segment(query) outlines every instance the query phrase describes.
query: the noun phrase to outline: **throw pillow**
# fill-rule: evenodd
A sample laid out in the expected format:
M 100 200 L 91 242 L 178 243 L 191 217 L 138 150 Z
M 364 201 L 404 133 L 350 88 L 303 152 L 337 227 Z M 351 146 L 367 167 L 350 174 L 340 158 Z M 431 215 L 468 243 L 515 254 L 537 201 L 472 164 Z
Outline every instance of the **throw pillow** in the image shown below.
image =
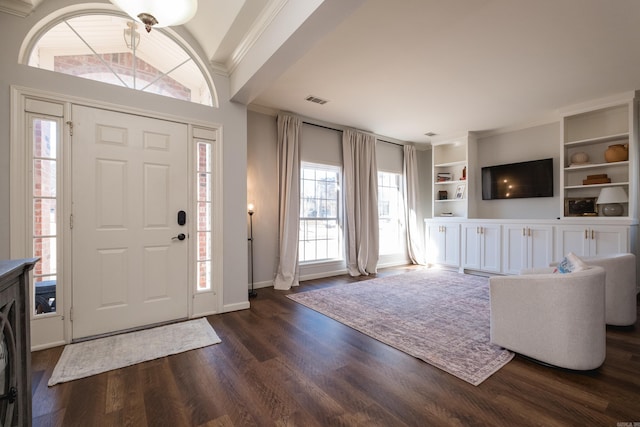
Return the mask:
M 563 273 L 568 273 L 581 271 L 587 268 L 589 266 L 576 255 L 571 252 L 569 252 L 558 265 L 554 272 Z

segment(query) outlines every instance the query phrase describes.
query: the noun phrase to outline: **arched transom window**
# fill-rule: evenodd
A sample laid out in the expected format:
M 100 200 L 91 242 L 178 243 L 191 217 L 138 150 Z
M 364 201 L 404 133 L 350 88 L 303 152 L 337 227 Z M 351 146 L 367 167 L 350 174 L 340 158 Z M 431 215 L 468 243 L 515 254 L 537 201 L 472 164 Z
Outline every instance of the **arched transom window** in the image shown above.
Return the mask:
M 34 43 L 29 56 L 28 65 L 53 71 L 125 87 L 210 106 L 215 105 L 210 83 L 192 56 L 163 29 L 158 28 L 148 33 L 144 30 L 144 26 L 128 18 L 107 14 L 92 14 L 64 18 L 41 34 L 38 40 Z

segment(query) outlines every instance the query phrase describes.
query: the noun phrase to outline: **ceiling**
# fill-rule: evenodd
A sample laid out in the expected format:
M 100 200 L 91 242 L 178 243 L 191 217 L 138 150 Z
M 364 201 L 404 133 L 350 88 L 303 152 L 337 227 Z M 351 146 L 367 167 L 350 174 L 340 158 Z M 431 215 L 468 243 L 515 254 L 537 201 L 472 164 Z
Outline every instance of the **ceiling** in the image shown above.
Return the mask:
M 285 110 L 328 122 L 350 126 L 406 141 L 427 142 L 426 131 L 444 135 L 468 131 L 485 131 L 543 123 L 557 117 L 559 109 L 570 105 L 640 88 L 640 0 L 367 0 L 330 32 L 309 47 L 302 56 L 252 100 L 253 104 L 277 110 Z M 309 94 L 330 101 L 322 106 L 304 100 Z
M 303 0 L 199 0 L 198 13 L 185 27 L 199 43 L 216 71 L 229 75 L 233 100 L 271 111 L 285 110 L 318 120 L 361 129 L 392 138 L 420 143 L 431 141 L 425 134 L 451 135 L 469 131 L 488 131 L 534 125 L 557 119 L 559 110 L 567 106 L 640 88 L 640 0 Z M 304 100 L 310 95 L 328 100 L 323 106 Z M 42 0 L 10 0 L 37 5 Z M 0 0 L 0 8 L 9 1 Z

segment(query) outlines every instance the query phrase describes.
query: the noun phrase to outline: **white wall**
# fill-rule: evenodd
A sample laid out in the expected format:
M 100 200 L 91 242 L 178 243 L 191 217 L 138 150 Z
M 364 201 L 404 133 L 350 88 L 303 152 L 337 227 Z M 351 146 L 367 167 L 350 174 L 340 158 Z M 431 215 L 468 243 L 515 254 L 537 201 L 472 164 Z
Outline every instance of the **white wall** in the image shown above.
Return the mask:
M 247 264 L 246 259 L 247 237 L 245 224 L 246 208 L 246 144 L 247 137 L 246 106 L 228 102 L 229 84 L 227 77 L 213 76 L 220 100 L 220 108 L 216 109 L 195 104 L 100 83 L 17 64 L 19 49 L 27 33 L 37 22 L 48 14 L 64 6 L 81 2 L 65 0 L 46 0 L 26 19 L 0 12 L 0 25 L 2 36 L 0 47 L 0 241 L 0 259 L 8 258 L 10 254 L 9 190 L 10 86 L 16 85 L 141 109 L 154 113 L 177 115 L 194 120 L 222 124 L 224 176 L 223 214 L 224 222 L 224 261 L 223 281 L 224 285 L 223 306 L 232 307 L 247 301 Z
M 560 191 L 559 187 L 560 173 L 559 159 L 560 155 L 560 123 L 558 122 L 515 131 L 503 133 L 478 139 L 476 167 L 477 171 L 486 166 L 549 158 L 553 158 L 554 166 L 554 197 L 502 200 L 482 200 L 481 184 L 478 177 L 475 190 L 478 200 L 469 201 L 476 204 L 476 212 L 477 218 L 511 219 L 556 219 L 561 215 L 560 208 Z
M 255 212 L 253 219 L 254 257 L 254 286 L 259 287 L 271 286 L 276 273 L 278 244 L 278 208 L 277 143 L 277 126 L 276 117 L 249 111 L 247 123 L 248 129 L 247 152 L 247 201 L 255 204 Z
M 247 154 L 247 201 L 255 204 L 256 212 L 253 217 L 254 253 L 254 286 L 258 288 L 271 286 L 277 269 L 278 233 L 278 187 L 277 164 L 277 118 L 273 115 L 249 110 L 247 123 L 248 129 Z M 340 125 L 325 124 L 328 128 L 303 123 L 300 133 L 300 149 L 301 161 L 305 161 L 342 166 L 342 129 Z M 376 146 L 379 169 L 391 172 L 402 173 L 403 154 L 400 146 L 379 141 Z M 311 278 L 328 276 L 347 273 L 344 260 L 336 261 L 304 264 L 300 266 L 300 276 L 303 280 Z M 409 261 L 406 256 L 390 255 L 380 259 L 380 264 L 385 263 L 392 265 Z M 431 157 L 427 154 L 428 167 L 427 172 L 431 177 L 430 167 Z M 430 195 L 431 187 L 420 183 L 421 190 L 425 187 Z

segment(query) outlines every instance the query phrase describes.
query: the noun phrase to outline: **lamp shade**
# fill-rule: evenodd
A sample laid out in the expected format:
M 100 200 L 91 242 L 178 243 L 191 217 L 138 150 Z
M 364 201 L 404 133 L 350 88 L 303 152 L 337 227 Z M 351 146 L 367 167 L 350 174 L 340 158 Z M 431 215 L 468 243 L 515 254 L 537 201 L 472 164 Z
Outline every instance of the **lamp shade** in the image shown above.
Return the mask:
M 135 20 L 149 25 L 149 23 L 144 21 L 141 16 L 151 15 L 158 22 L 153 22 L 152 26 L 162 27 L 178 25 L 182 24 L 190 20 L 195 15 L 197 8 L 197 0 L 173 0 L 169 1 L 163 0 L 110 0 L 113 4 L 122 10 Z
M 597 200 L 597 204 L 627 203 L 628 201 L 628 196 L 621 187 L 603 187 L 601 191 Z

